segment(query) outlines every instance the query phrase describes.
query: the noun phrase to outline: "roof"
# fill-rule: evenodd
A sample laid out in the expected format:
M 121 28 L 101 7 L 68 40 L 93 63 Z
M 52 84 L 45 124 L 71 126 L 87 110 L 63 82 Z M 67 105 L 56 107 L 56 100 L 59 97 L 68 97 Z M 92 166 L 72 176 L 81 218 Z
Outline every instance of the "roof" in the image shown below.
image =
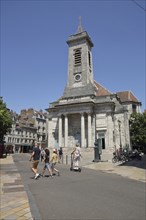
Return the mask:
M 125 91 L 121 92 L 117 92 L 117 94 L 119 97 L 122 103 L 123 102 L 139 102 L 139 100 L 135 97 L 131 91 Z
M 116 92 L 117 96 L 120 98 L 121 102 L 133 102 L 140 103 L 140 102 L 134 95 L 131 91 L 122 91 L 120 92 Z M 112 93 L 105 88 L 95 81 L 94 80 L 94 84 L 96 88 L 96 96 L 104 96 L 112 94 Z
M 94 82 L 96 89 L 96 96 L 104 96 L 109 95 L 112 93 L 110 92 L 98 83 L 95 81 Z

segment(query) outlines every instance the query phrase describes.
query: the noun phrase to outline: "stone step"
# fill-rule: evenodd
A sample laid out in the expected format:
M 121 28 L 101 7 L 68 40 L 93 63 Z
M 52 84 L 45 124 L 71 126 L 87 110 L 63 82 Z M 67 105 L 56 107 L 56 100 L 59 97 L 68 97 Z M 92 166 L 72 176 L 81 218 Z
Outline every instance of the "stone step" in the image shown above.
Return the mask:
M 81 156 L 82 154 L 81 162 L 82 166 L 91 164 L 95 158 L 95 152 L 94 147 L 90 148 L 81 148 Z M 76 147 L 70 147 L 66 148 L 64 147 L 62 148 L 63 150 L 63 158 L 62 160 L 63 164 L 71 164 L 71 154 L 75 148 Z M 102 153 L 100 156 L 101 161 L 107 161 L 111 162 L 112 160 L 113 154 L 113 150 L 111 149 L 104 149 L 103 148 Z
M 94 148 L 81 148 L 81 153 L 82 157 L 80 162 L 82 166 L 91 164 L 92 162 L 93 164 L 94 156 Z M 71 164 L 71 152 L 75 149 L 73 148 L 63 148 L 63 163 L 66 164 Z M 103 161 L 111 161 L 113 156 L 113 152 L 112 152 L 108 150 L 102 150 L 101 159 Z

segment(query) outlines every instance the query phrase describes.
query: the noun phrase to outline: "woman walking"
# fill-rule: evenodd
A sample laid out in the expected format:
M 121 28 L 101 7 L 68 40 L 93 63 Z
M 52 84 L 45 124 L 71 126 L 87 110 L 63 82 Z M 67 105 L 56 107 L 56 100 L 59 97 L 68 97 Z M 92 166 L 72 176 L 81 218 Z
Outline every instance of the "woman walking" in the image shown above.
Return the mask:
M 43 177 L 46 169 L 47 169 L 49 173 L 49 174 L 52 178 L 52 171 L 50 167 L 50 153 L 49 149 L 45 149 L 45 152 L 44 159 L 43 159 L 45 163 L 42 173 L 42 175 Z

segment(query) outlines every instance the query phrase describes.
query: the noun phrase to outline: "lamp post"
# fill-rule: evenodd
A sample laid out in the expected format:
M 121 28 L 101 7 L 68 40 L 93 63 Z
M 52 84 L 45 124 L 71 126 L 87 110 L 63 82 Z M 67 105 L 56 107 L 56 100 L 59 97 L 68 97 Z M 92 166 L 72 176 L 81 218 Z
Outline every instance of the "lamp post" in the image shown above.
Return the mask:
M 122 148 L 121 133 L 121 122 L 122 121 L 118 120 L 119 130 L 120 142 L 120 148 Z

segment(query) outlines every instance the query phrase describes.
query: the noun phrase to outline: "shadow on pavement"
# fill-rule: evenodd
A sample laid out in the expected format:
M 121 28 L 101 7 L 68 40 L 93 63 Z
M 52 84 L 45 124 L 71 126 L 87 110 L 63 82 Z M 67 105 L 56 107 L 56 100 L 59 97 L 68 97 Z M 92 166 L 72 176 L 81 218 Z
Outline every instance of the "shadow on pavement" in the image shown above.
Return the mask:
M 131 166 L 143 169 L 146 169 L 146 155 L 143 155 L 141 160 L 138 160 L 134 159 L 130 161 L 128 161 L 118 165 L 119 166 Z

